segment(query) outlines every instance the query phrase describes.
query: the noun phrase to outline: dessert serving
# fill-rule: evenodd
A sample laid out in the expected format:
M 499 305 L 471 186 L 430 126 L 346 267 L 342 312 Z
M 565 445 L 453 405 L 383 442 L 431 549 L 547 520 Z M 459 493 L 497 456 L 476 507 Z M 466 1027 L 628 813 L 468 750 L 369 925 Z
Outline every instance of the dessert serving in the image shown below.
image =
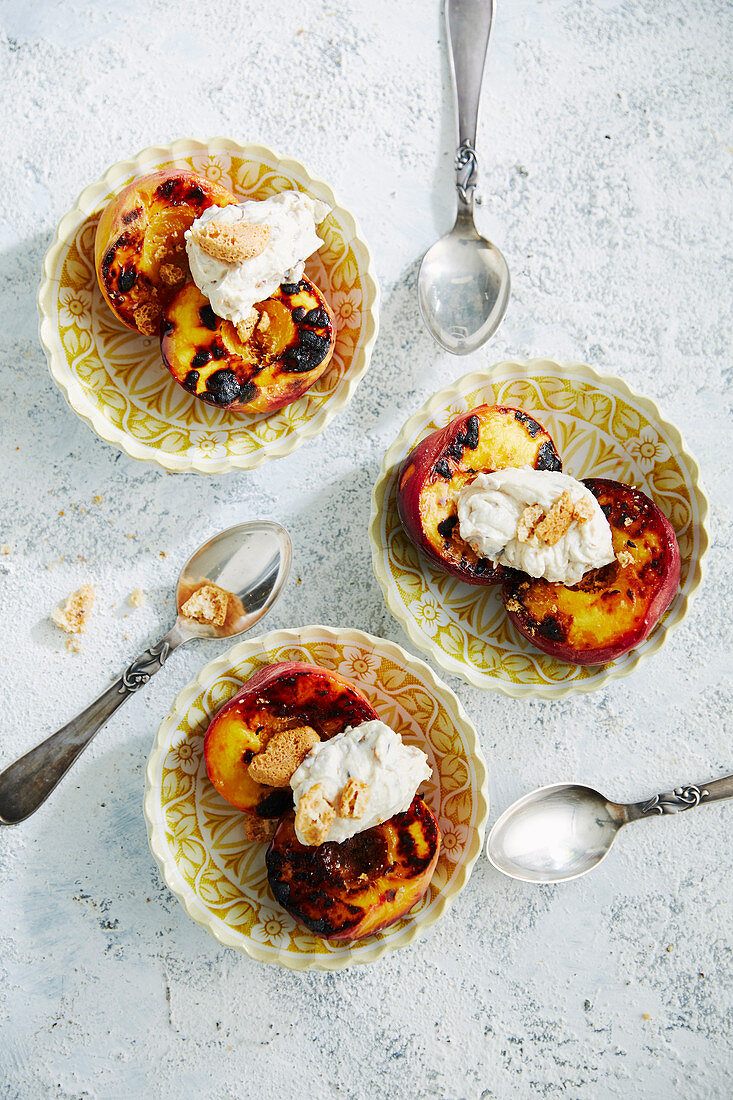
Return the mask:
M 512 621 L 532 644 L 563 661 L 594 665 L 616 659 L 645 639 L 674 597 L 680 579 L 680 556 L 674 530 L 658 508 L 640 490 L 608 480 L 579 481 L 564 473 L 552 439 L 539 422 L 519 408 L 480 406 L 430 435 L 405 458 L 398 475 L 397 506 L 406 533 L 437 565 L 470 584 L 503 584 L 503 601 Z
M 311 175 L 305 166 L 258 144 L 241 144 L 226 138 L 186 139 L 152 147 L 114 165 L 82 191 L 73 207 L 62 217 L 45 258 L 38 300 L 41 339 L 52 376 L 74 412 L 102 439 L 137 460 L 151 461 L 169 472 L 221 473 L 233 469 L 251 469 L 288 454 L 319 434 L 347 404 L 368 367 L 378 327 L 378 290 L 370 251 L 353 216 L 324 181 Z M 278 284 L 271 289 L 257 289 L 248 313 L 231 320 L 223 300 L 258 286 L 275 265 Z M 227 226 L 200 220 L 215 208 L 220 213 L 233 207 L 250 240 L 232 241 Z M 196 276 L 190 234 L 196 229 L 209 248 Z M 277 195 L 295 195 L 310 201 L 298 211 L 272 208 Z M 250 255 L 245 266 L 216 258 L 223 244 Z M 299 254 L 296 270 L 290 276 L 281 245 L 289 241 Z M 215 290 L 217 264 L 234 274 Z M 268 209 L 267 224 L 257 224 L 256 210 Z M 160 345 L 164 312 L 168 331 L 164 350 Z M 310 240 L 314 249 L 298 272 Z M 238 215 L 249 206 L 246 220 Z
M 353 941 L 390 925 L 410 910 L 426 891 L 439 857 L 440 833 L 435 816 L 416 790 L 432 773 L 422 750 L 403 744 L 401 736 L 384 723 L 360 691 L 336 672 L 303 662 L 274 663 L 254 674 L 212 720 L 205 737 L 206 772 L 217 790 L 231 804 L 249 816 L 246 831 L 251 840 L 270 841 L 265 864 L 273 897 L 313 934 L 332 940 Z
M 472 373 L 442 389 L 408 420 L 387 453 L 373 493 L 370 535 L 374 570 L 389 608 L 415 644 L 430 654 L 442 667 L 481 688 L 495 687 L 517 698 L 532 694 L 557 699 L 573 691 L 588 691 L 632 670 L 640 660 L 659 649 L 672 627 L 683 619 L 690 595 L 700 585 L 702 557 L 707 546 L 707 504 L 696 464 L 676 429 L 647 398 L 631 392 L 624 382 L 583 365 L 535 360 L 525 363 L 501 363 L 489 371 Z M 530 450 L 482 452 L 469 428 L 474 414 L 483 422 L 488 408 L 500 425 L 502 408 L 528 417 L 538 440 L 545 432 L 558 460 L 555 469 L 542 470 Z M 510 439 L 521 440 L 513 424 Z
M 145 335 L 161 337 L 161 358 L 175 380 L 192 395 L 213 406 L 243 413 L 268 412 L 281 408 L 302 395 L 323 374 L 334 352 L 335 336 L 334 318 L 321 291 L 304 274 L 304 261 L 323 244 L 315 228 L 329 213 L 328 205 L 292 189 L 263 200 L 240 201 L 222 185 L 188 171 L 168 169 L 137 179 L 110 201 L 99 220 L 95 241 L 95 264 L 99 285 L 110 308 L 123 324 Z
M 350 629 L 309 626 L 243 641 L 208 664 L 178 696 L 159 728 L 146 770 L 145 814 L 151 848 L 165 881 L 190 916 L 220 943 L 260 960 L 295 969 L 333 969 L 370 962 L 415 940 L 443 914 L 464 887 L 481 849 L 487 814 L 486 764 L 474 729 L 456 696 L 426 664 L 390 641 Z M 206 736 L 215 719 L 236 717 L 229 705 L 244 686 L 267 674 L 262 699 L 275 704 L 276 666 L 305 664 L 316 680 L 299 679 L 297 703 L 260 724 L 272 730 L 276 716 L 293 736 L 281 743 L 277 729 L 249 762 L 249 778 L 285 784 L 269 790 L 289 797 L 289 806 L 278 819 L 242 810 L 224 799 L 206 771 L 212 742 L 225 737 Z M 408 894 L 425 870 L 421 834 L 434 834 L 419 800 L 377 826 L 348 837 L 346 833 L 391 809 L 382 796 L 410 798 L 400 768 L 392 768 L 392 735 L 387 732 L 386 761 L 377 761 L 375 749 L 385 726 L 401 736 L 395 762 L 410 748 L 412 761 L 426 761 L 432 774 L 420 784 L 420 797 L 439 823 L 440 839 L 437 862 L 423 893 L 401 919 L 390 920 L 389 905 L 409 908 Z M 344 843 L 305 844 L 296 836 L 295 816 L 300 797 L 291 785 L 294 762 L 320 744 L 317 768 L 307 768 L 302 777 L 319 785 L 334 814 L 329 825 L 345 837 Z M 318 876 L 329 872 L 333 923 L 353 938 L 334 938 L 325 926 L 317 933 L 278 902 L 273 886 L 284 896 L 287 883 L 295 906 L 311 921 L 322 919 L 306 897 Z M 349 749 L 366 767 L 347 791 L 349 763 L 337 740 L 349 724 L 360 729 L 364 740 Z M 340 849 L 345 857 L 343 871 L 356 911 L 345 913 L 329 853 Z M 314 707 L 297 715 L 316 684 L 328 702 L 331 721 Z M 310 796 L 306 800 L 297 826 L 319 827 Z M 369 864 L 373 881 L 354 891 L 353 874 L 360 861 L 359 876 Z M 381 929 L 368 935 L 363 919 L 380 915 Z M 401 865 L 406 854 L 409 858 L 397 885 L 387 864 Z M 219 771 L 231 779 L 235 772 L 230 764 Z M 378 773 L 385 781 L 380 793 L 374 786 Z

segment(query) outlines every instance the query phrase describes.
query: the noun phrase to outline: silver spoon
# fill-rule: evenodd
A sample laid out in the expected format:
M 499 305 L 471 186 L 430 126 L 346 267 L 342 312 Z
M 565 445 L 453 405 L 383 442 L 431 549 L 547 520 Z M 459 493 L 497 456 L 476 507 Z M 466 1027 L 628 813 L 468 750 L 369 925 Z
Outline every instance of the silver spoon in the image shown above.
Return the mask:
M 470 353 L 485 343 L 498 327 L 505 313 L 510 291 L 510 275 L 504 256 L 495 246 L 477 233 L 473 218 L 474 191 L 477 178 L 477 159 L 475 149 L 478 109 L 485 61 L 493 15 L 493 0 L 445 0 L 445 15 L 449 53 L 457 106 L 459 142 L 456 158 L 457 215 L 453 229 L 432 246 L 423 258 L 418 279 L 418 302 L 424 322 L 437 342 L 447 351 L 460 355 Z
M 225 530 L 200 547 L 185 564 L 179 577 L 176 594 L 178 614 L 175 624 L 164 637 L 134 660 L 117 680 L 79 715 L 0 773 L 0 825 L 17 824 L 39 808 L 96 734 L 122 704 L 149 681 L 176 648 L 194 638 L 233 638 L 247 631 L 264 616 L 279 596 L 289 572 L 291 561 L 291 541 L 285 529 L 275 522 L 263 521 L 242 524 Z M 202 581 L 210 581 L 231 594 L 226 620 L 223 626 L 206 625 L 180 615 L 180 608 Z
M 688 785 L 635 804 L 619 804 L 612 802 L 592 788 L 574 784 L 559 784 L 539 788 L 515 802 L 501 815 L 490 832 L 487 847 L 488 858 L 498 870 L 512 877 L 528 882 L 551 883 L 577 878 L 591 870 L 607 855 L 620 828 L 627 823 L 656 815 L 677 813 L 701 804 L 733 797 L 733 776 L 727 776 L 703 785 Z

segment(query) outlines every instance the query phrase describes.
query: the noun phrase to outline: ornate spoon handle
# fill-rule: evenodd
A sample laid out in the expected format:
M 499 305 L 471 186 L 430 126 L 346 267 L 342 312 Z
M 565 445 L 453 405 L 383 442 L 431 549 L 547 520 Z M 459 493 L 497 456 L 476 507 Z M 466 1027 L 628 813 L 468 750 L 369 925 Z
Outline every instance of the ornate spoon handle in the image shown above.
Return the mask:
M 680 786 L 669 792 L 658 794 L 648 800 L 627 806 L 627 820 L 631 821 L 655 815 L 675 814 L 702 804 L 733 797 L 733 774 L 705 784 Z
M 477 180 L 477 161 L 475 147 L 478 111 L 485 60 L 493 17 L 493 0 L 445 0 L 445 15 L 449 54 L 457 104 L 459 144 L 455 164 L 459 215 L 472 212 L 473 205 L 473 193 Z
M 146 684 L 163 665 L 172 651 L 185 639 L 174 627 L 161 641 L 144 652 L 132 662 L 117 680 L 83 711 L 55 733 L 13 763 L 0 774 L 0 825 L 17 824 L 39 808 L 96 734 L 120 706 L 133 694 Z

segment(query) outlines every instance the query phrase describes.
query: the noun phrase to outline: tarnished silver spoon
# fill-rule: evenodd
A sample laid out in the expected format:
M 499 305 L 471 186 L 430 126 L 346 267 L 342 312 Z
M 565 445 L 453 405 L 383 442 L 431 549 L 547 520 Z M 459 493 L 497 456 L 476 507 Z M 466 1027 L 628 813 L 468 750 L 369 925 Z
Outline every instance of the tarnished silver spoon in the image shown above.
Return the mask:
M 489 339 L 503 319 L 510 292 L 510 276 L 505 258 L 497 248 L 477 232 L 473 218 L 474 194 L 477 178 L 477 161 L 475 147 L 478 112 L 484 66 L 493 16 L 493 0 L 445 0 L 445 15 L 449 53 L 457 106 L 459 145 L 456 156 L 457 215 L 453 229 L 433 245 L 423 258 L 418 278 L 418 302 L 424 322 L 437 342 L 450 353 L 461 355 L 474 351 Z
M 704 804 L 733 796 L 733 774 L 701 785 L 686 785 L 635 804 L 619 804 L 612 802 L 592 788 L 575 784 L 559 784 L 539 788 L 515 802 L 501 815 L 491 830 L 487 845 L 487 857 L 500 872 L 520 880 L 539 883 L 553 883 L 577 878 L 591 870 L 607 855 L 620 828 L 628 823 L 657 815 L 673 814 Z
M 178 614 L 175 624 L 164 637 L 134 660 L 116 681 L 79 715 L 0 773 L 0 825 L 17 824 L 39 808 L 96 734 L 122 704 L 149 681 L 177 647 L 195 638 L 233 638 L 247 631 L 266 614 L 278 597 L 289 573 L 291 561 L 291 541 L 285 529 L 275 522 L 259 521 L 242 524 L 225 530 L 201 546 L 186 562 L 179 577 L 176 594 Z M 202 581 L 208 581 L 230 593 L 226 620 L 222 626 L 206 625 L 181 615 L 180 609 Z

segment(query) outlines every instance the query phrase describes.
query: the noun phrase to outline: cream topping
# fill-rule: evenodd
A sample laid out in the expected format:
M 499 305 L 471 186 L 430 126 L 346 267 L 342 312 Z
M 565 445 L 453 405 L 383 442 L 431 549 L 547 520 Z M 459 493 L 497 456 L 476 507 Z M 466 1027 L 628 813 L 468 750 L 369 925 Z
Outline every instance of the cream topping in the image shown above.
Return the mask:
M 432 774 L 426 754 L 417 748 L 403 744 L 400 735 L 378 719 L 351 728 L 314 746 L 290 779 L 297 813 L 299 801 L 315 784 L 320 784 L 325 798 L 333 807 L 339 807 L 340 795 L 351 778 L 369 786 L 369 794 L 364 815 L 360 817 L 341 817 L 337 812 L 324 839 L 339 842 L 385 821 L 408 808 L 420 784 Z M 300 842 L 305 842 L 298 832 Z
M 495 563 L 521 570 L 533 577 L 570 585 L 577 584 L 587 571 L 606 565 L 615 559 L 609 524 L 593 494 L 579 481 L 563 473 L 536 470 L 528 466 L 480 474 L 460 491 L 458 498 L 459 534 L 477 553 Z M 542 537 L 542 516 L 548 516 L 566 493 L 572 505 L 570 522 L 563 534 L 552 543 Z
M 236 324 L 245 320 L 250 314 L 253 305 L 266 299 L 282 283 L 296 283 L 302 278 L 305 260 L 323 244 L 315 228 L 329 214 L 328 204 L 291 189 L 261 201 L 252 200 L 224 207 L 212 206 L 206 209 L 186 233 L 186 246 L 192 278 L 217 315 Z M 234 264 L 212 257 L 195 242 L 196 230 L 212 222 L 230 225 L 241 221 L 248 225 L 267 225 L 270 230 L 268 243 L 259 255 Z

